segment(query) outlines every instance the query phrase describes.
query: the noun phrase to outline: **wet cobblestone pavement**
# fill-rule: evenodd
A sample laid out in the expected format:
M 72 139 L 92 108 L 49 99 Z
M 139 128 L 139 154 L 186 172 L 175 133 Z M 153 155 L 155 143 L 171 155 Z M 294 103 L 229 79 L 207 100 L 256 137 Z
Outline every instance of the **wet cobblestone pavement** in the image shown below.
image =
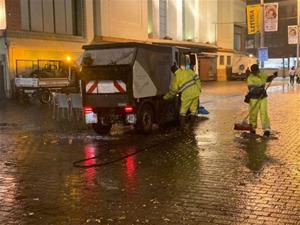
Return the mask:
M 65 121 L 55 122 L 51 119 L 51 108 L 37 104 L 28 106 L 19 106 L 14 102 L 0 101 L 0 224 L 43 225 L 119 224 L 123 225 L 140 224 L 158 225 L 171 224 L 177 225 L 216 224 L 266 224 L 270 225 L 289 224 L 300 224 L 300 88 L 288 86 L 279 80 L 270 90 L 269 99 L 269 108 L 272 126 L 275 136 L 267 141 L 260 138 L 254 139 L 233 131 L 233 123 L 238 121 L 246 114 L 247 105 L 243 103 L 244 84 L 239 82 L 233 83 L 209 83 L 205 85 L 202 102 L 211 113 L 208 119 L 203 118 L 199 120 L 195 129 L 190 135 L 181 135 L 172 127 L 162 131 L 156 130 L 149 136 L 136 135 L 131 129 L 115 128 L 110 136 L 105 137 L 97 136 L 91 130 L 76 122 L 71 123 Z M 77 168 L 72 165 L 75 160 L 98 157 L 81 163 L 88 168 Z M 88 167 L 93 164 L 100 164 L 100 167 Z

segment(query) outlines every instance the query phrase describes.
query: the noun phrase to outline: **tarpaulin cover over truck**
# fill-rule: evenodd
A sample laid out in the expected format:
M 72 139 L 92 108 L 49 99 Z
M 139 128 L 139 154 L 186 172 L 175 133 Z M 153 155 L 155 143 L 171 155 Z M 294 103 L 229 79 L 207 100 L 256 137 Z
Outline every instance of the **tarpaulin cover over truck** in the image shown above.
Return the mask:
M 127 94 L 128 97 L 138 98 L 142 98 L 165 94 L 168 90 L 170 85 L 171 73 L 170 69 L 172 62 L 171 58 L 172 56 L 170 47 L 158 46 L 135 43 L 125 43 L 123 44 L 91 45 L 84 47 L 85 51 L 83 57 L 83 69 L 81 75 L 82 80 L 85 82 L 85 92 L 87 95 L 110 94 Z

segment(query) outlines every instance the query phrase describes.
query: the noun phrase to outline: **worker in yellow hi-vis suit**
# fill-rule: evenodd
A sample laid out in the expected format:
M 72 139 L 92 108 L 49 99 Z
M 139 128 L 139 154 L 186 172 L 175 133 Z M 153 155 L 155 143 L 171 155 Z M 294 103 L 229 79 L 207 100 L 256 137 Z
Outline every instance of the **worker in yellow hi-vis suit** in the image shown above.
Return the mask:
M 170 90 L 164 97 L 165 100 L 173 98 L 177 94 L 181 94 L 181 98 L 180 119 L 180 124 L 181 128 L 184 128 L 186 115 L 189 109 L 194 119 L 196 115 L 199 105 L 199 97 L 201 89 L 201 83 L 198 75 L 191 69 L 190 70 L 189 58 L 186 57 L 185 60 L 181 60 L 181 65 L 179 69 L 175 73 L 175 75 L 172 81 Z
M 250 104 L 249 111 L 250 109 L 249 123 L 251 124 L 252 128 L 250 132 L 254 134 L 256 133 L 258 111 L 260 114 L 261 122 L 265 137 L 269 137 L 270 135 L 270 122 L 268 114 L 267 94 L 265 88 L 266 83 L 271 81 L 277 76 L 277 72 L 272 76 L 268 76 L 264 73 L 259 70 L 259 65 L 255 64 L 251 66 L 251 73 L 247 79 L 248 89 L 249 89 L 249 93 L 248 93 L 250 100 L 249 104 Z

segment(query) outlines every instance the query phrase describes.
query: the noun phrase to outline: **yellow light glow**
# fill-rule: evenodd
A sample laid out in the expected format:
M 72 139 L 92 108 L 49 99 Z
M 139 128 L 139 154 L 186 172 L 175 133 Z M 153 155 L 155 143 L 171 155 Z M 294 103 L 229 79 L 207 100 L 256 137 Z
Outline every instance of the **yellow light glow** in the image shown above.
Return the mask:
M 67 62 L 71 62 L 72 58 L 69 56 L 66 57 Z

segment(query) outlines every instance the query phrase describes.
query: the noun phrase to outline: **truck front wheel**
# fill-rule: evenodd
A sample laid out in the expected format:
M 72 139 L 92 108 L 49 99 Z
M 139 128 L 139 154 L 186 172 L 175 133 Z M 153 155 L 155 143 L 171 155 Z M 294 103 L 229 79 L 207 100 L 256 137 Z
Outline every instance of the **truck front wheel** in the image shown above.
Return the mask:
M 99 122 L 95 124 L 92 124 L 92 127 L 97 134 L 104 135 L 108 134 L 110 132 L 112 125 L 113 124 L 103 124 L 100 122 Z
M 152 127 L 154 122 L 154 114 L 153 109 L 150 104 L 144 104 L 141 109 L 138 113 L 137 123 L 136 126 L 136 130 L 138 131 L 146 134 L 151 132 L 152 131 Z

